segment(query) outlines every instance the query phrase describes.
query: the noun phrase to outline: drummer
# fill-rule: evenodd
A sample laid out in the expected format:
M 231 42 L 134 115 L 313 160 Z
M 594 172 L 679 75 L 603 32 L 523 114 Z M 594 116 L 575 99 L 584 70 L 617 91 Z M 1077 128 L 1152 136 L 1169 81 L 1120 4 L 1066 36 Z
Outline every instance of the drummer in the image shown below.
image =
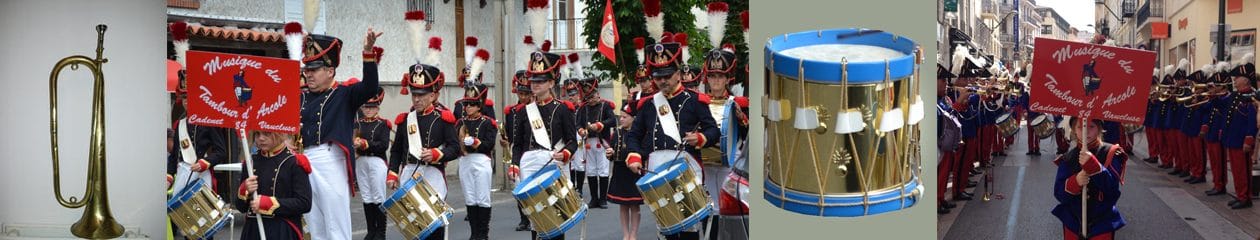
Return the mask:
M 360 108 L 360 116 L 354 142 L 354 148 L 358 157 L 355 162 L 355 169 L 360 196 L 363 202 L 364 212 L 368 229 L 366 239 L 384 239 L 387 221 L 385 213 L 380 210 L 380 204 L 386 200 L 388 193 L 385 185 L 389 174 L 388 164 L 385 157 L 389 146 L 392 127 L 388 121 L 379 117 L 379 107 L 384 97 L 384 89 L 378 87 L 378 95 L 367 102 Z
M 1115 232 L 1126 224 L 1116 205 L 1121 194 L 1120 187 L 1124 182 L 1125 165 L 1127 161 L 1127 154 L 1118 145 L 1102 141 L 1100 135 L 1102 121 L 1098 120 L 1081 121 L 1081 118 L 1071 118 L 1073 129 L 1081 129 L 1081 123 L 1085 123 L 1085 131 L 1073 131 L 1078 144 L 1054 161 L 1058 166 L 1054 190 L 1054 195 L 1058 202 L 1051 212 L 1063 223 L 1063 239 L 1079 239 L 1082 232 L 1088 233 L 1089 239 L 1113 239 Z M 1086 207 L 1089 221 L 1086 226 L 1087 231 L 1082 231 L 1081 221 L 1081 207 Z M 1086 205 L 1082 206 L 1082 190 L 1087 190 L 1088 201 Z M 1085 140 L 1085 144 L 1081 144 L 1081 138 Z
M 480 83 L 467 83 L 465 92 L 467 97 L 462 102 L 465 115 L 457 124 L 455 128 L 464 131 L 458 135 L 467 135 L 460 139 L 463 156 L 459 157 L 459 175 L 464 193 L 471 233 L 470 239 L 477 240 L 488 239 L 492 203 L 490 190 L 493 176 L 492 165 L 493 141 L 498 132 L 497 123 L 492 119 L 482 114 L 481 108 L 485 106 L 488 87 Z
M 254 175 L 242 174 L 237 198 L 235 202 L 236 209 L 246 213 L 247 219 L 240 239 L 303 239 L 303 215 L 311 210 L 313 193 L 311 184 L 308 176 L 312 170 L 307 158 L 302 154 L 295 154 L 288 147 L 290 138 L 287 134 L 260 131 L 251 133 L 252 143 L 260 150 L 252 155 Z M 265 237 L 261 235 L 255 219 L 261 215 Z
M 631 102 L 627 100 L 622 102 L 622 107 L 617 112 L 618 118 L 617 127 L 610 131 L 610 142 L 613 148 L 608 148 L 604 151 L 613 161 L 612 176 L 607 197 L 610 202 L 620 205 L 620 221 L 623 235 L 623 239 L 637 239 L 637 231 L 640 221 L 640 207 L 643 203 L 643 199 L 635 183 L 642 175 L 631 170 L 627 165 L 626 159 L 630 152 L 626 147 L 624 136 L 630 129 L 634 120 Z
M 534 102 L 527 105 L 517 117 L 513 119 L 513 151 L 522 153 L 518 164 L 511 166 L 508 172 L 510 177 L 517 180 L 529 177 L 547 165 L 568 163 L 577 147 L 577 135 L 573 120 L 575 107 L 568 102 L 558 101 L 552 91 L 559 76 L 559 69 L 564 64 L 560 55 L 542 51 L 532 53 L 529 61 L 527 73 Z M 538 232 L 532 232 L 533 237 L 537 237 Z M 564 239 L 563 234 L 556 239 Z
M 615 104 L 600 97 L 598 91 L 599 80 L 595 77 L 589 77 L 578 80 L 578 89 L 581 100 L 575 113 L 578 138 L 584 143 L 579 153 L 584 154 L 581 159 L 587 171 L 587 177 L 591 184 L 589 188 L 590 194 L 589 208 L 606 208 L 606 198 L 610 177 L 609 160 L 604 151 L 612 146 L 609 143 L 611 136 L 605 126 L 614 126 L 616 121 L 614 114 Z
M 631 153 L 627 155 L 626 161 L 629 168 L 638 173 L 652 169 L 679 158 L 685 159 L 698 176 L 704 177 L 699 160 L 699 149 L 712 145 L 718 141 L 709 141 L 719 137 L 719 130 L 707 106 L 708 100 L 695 93 L 685 90 L 681 84 L 681 61 L 679 61 L 680 47 L 678 43 L 668 41 L 650 46 L 646 56 L 647 64 L 651 70 L 651 78 L 661 92 L 639 100 L 634 124 L 626 137 L 626 144 Z M 699 239 L 698 230 L 691 229 L 666 238 Z M 649 156 L 645 163 L 641 156 L 645 154 Z
M 362 69 L 363 79 L 362 83 L 341 87 L 334 81 L 341 58 L 342 41 L 336 37 L 322 35 L 308 34 L 304 48 L 303 72 L 309 90 L 302 97 L 300 144 L 316 170 L 310 174 L 313 192 L 311 212 L 305 217 L 312 237 L 318 239 L 350 239 L 352 232 L 351 226 L 350 199 L 354 192 L 353 183 L 354 175 L 352 161 L 355 157 L 352 147 L 353 135 L 356 113 L 361 105 L 376 96 L 378 89 L 377 63 L 383 50 L 373 44 L 381 33 L 368 28 L 362 52 Z
M 628 95 L 632 103 L 636 103 L 641 99 L 648 97 L 657 92 L 657 90 L 650 77 L 648 67 L 645 63 L 641 62 L 636 68 L 634 77 L 636 84 L 635 89 L 631 89 Z M 637 60 L 644 61 L 644 41 L 645 41 L 644 37 L 636 37 L 634 40 L 636 47 Z
M 728 118 L 734 117 L 738 126 L 734 126 L 740 136 L 736 136 L 737 141 L 743 141 L 747 140 L 748 124 L 747 115 L 749 104 L 747 96 L 737 96 L 732 93 L 730 87 L 741 82 L 736 76 L 739 59 L 735 52 L 735 45 L 726 44 L 719 48 L 715 48 L 704 55 L 703 72 L 703 80 L 706 84 L 708 98 L 710 98 L 709 109 L 719 127 L 726 123 Z M 725 108 L 728 101 L 733 101 L 736 108 L 735 116 L 726 116 Z M 734 150 L 728 149 L 724 155 L 737 154 L 738 149 Z
M 439 198 L 445 199 L 447 194 L 445 175 L 446 163 L 459 157 L 460 140 L 457 139 L 455 125 L 457 120 L 449 110 L 441 109 L 436 105 L 439 86 L 444 84 L 444 75 L 436 66 L 438 62 L 425 62 L 412 65 L 402 81 L 412 101 L 414 110 L 406 114 L 395 131 L 393 144 L 390 149 L 390 164 L 391 174 L 386 184 L 393 190 L 401 183 L 421 179 L 433 189 Z M 429 235 L 429 239 L 443 239 L 445 226 L 437 229 Z M 429 46 L 430 54 L 437 55 L 441 46 Z

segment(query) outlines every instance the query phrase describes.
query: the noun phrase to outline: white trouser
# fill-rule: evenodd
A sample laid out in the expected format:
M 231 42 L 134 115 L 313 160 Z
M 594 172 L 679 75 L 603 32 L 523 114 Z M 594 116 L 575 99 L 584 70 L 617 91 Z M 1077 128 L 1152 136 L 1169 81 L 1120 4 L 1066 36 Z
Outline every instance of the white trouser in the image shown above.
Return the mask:
M 571 160 L 572 164 L 569 164 L 568 169 L 575 171 L 579 171 L 586 172 L 586 164 L 583 163 L 587 160 L 585 155 L 588 151 L 581 146 L 579 146 L 572 155 Z
M 308 158 L 311 165 L 311 171 L 309 175 L 312 192 L 312 201 L 311 210 L 304 217 L 307 223 L 307 230 L 313 239 L 350 239 L 352 231 L 351 227 L 350 200 L 345 154 L 341 148 L 333 144 L 327 143 L 305 149 L 304 153 Z
M 593 176 L 606 177 L 610 176 L 610 162 L 605 154 L 605 150 L 607 146 L 602 139 L 596 138 L 590 138 L 585 140 L 585 151 L 583 154 L 584 158 L 583 158 L 587 176 Z
M 356 158 L 355 163 L 355 170 L 360 197 L 364 203 L 375 204 L 383 203 L 386 199 L 387 194 L 386 183 L 386 179 L 388 175 L 388 170 L 385 162 L 382 158 L 374 156 L 361 156 Z
M 465 205 L 470 206 L 491 207 L 491 203 L 490 188 L 492 180 L 492 160 L 489 156 L 479 153 L 470 153 L 459 158 L 459 175 L 461 186 L 464 192 Z
M 186 187 L 190 183 L 196 179 L 200 179 L 204 185 L 203 188 L 213 189 L 213 183 L 210 169 L 206 169 L 200 172 L 193 172 L 191 169 L 191 164 L 180 161 L 178 164 L 177 170 L 172 185 L 172 194 L 177 194 Z
M 441 199 L 445 200 L 447 193 L 447 187 L 443 172 L 439 169 L 433 166 L 414 164 L 406 164 L 400 173 L 400 184 L 405 183 L 410 180 L 416 179 L 416 177 L 420 177 L 438 194 Z
M 563 162 L 557 161 L 551 161 L 553 152 L 546 150 L 533 150 L 522 153 L 519 166 L 520 173 L 518 183 L 519 185 L 524 179 L 533 175 L 537 172 L 550 161 L 553 165 L 558 165 L 559 169 L 568 169 L 563 164 Z

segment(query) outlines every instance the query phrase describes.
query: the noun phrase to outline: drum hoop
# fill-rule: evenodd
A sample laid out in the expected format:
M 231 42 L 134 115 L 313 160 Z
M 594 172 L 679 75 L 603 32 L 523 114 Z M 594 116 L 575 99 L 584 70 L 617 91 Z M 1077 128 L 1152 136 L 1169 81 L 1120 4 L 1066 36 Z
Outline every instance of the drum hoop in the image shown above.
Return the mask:
M 588 211 L 586 204 L 581 204 L 580 209 L 568 219 L 564 221 L 553 229 L 548 231 L 543 232 L 539 232 L 539 237 L 545 239 L 549 239 L 563 234 L 575 226 L 584 219 Z
M 712 213 L 713 209 L 713 204 L 711 203 L 700 209 L 690 216 L 679 221 L 679 222 L 669 226 L 663 226 L 660 228 L 660 232 L 665 235 L 672 235 L 682 231 L 695 225 L 701 222 L 699 221 L 708 217 Z
M 442 219 L 438 218 L 440 219 L 436 219 L 428 225 L 418 233 L 415 239 L 425 239 L 431 234 L 435 232 L 437 228 L 447 225 Z M 454 215 L 449 211 L 442 213 L 448 220 Z
M 640 189 L 653 189 L 680 177 L 686 171 L 691 171 L 687 158 L 678 158 L 656 168 L 652 170 L 656 173 L 650 172 L 646 173 L 634 184 Z M 665 170 L 676 170 L 674 171 L 663 171 Z M 679 166 L 676 169 L 675 166 Z
M 831 86 L 861 87 L 877 87 L 880 85 L 892 85 L 882 81 L 874 82 L 854 83 L 851 81 L 846 84 L 836 81 L 836 82 L 812 79 L 806 78 L 805 82 L 809 83 L 826 85 Z M 787 78 L 799 81 L 798 77 L 794 76 L 790 76 L 773 70 L 767 70 L 774 76 L 778 76 L 783 78 Z M 909 81 L 911 76 L 907 75 L 899 78 L 892 78 L 892 82 Z M 894 86 L 888 86 L 885 88 L 890 88 Z
M 912 76 L 914 72 L 915 60 L 915 49 L 918 45 L 913 40 L 887 32 L 871 32 L 867 35 L 862 35 L 842 40 L 833 39 L 814 41 L 788 41 L 796 39 L 805 39 L 816 40 L 825 36 L 831 37 L 843 34 L 853 34 L 871 30 L 865 29 L 850 28 L 846 29 L 837 29 L 819 30 L 784 34 L 770 38 L 764 47 L 766 62 L 773 63 L 767 66 L 768 71 L 775 72 L 783 72 L 789 74 L 799 71 L 798 64 L 809 65 L 808 69 L 821 69 L 804 75 L 820 76 L 822 81 L 840 82 L 841 63 L 835 62 L 812 60 L 806 60 L 781 54 L 781 52 L 792 48 L 825 44 L 850 44 L 882 47 L 897 51 L 906 55 L 900 57 L 878 61 L 850 62 L 848 67 L 857 71 L 849 71 L 848 82 L 882 82 L 886 76 L 891 75 L 898 79 Z M 784 64 L 777 64 L 775 60 L 784 60 Z M 885 70 L 892 70 L 889 75 Z M 776 69 L 785 71 L 775 71 Z
M 558 179 L 564 177 L 560 171 L 558 166 L 553 164 L 549 164 L 540 169 L 532 175 L 521 180 L 513 190 L 512 195 L 518 199 L 525 199 L 541 193 L 545 188 L 541 186 L 550 186 Z M 535 186 L 539 186 L 538 188 L 530 189 L 523 188 L 529 183 L 533 182 L 536 177 L 541 176 L 541 173 L 553 171 L 559 172 L 552 175 L 555 176 L 544 180 Z
M 176 209 L 180 208 L 184 204 L 196 196 L 196 192 L 199 192 L 204 185 L 203 181 L 199 178 L 196 178 L 191 182 L 178 193 L 175 194 L 172 198 L 167 201 L 168 212 L 174 211 Z M 197 189 L 196 191 L 192 191 L 192 189 Z
M 820 204 L 816 201 L 802 201 L 786 197 L 781 198 L 777 195 L 773 194 L 768 194 L 777 199 L 794 203 L 825 207 L 845 207 L 871 205 L 888 202 L 897 201 L 902 198 L 893 198 L 906 189 L 917 185 L 916 181 L 917 177 L 908 182 L 891 187 L 876 190 L 864 195 L 874 198 L 886 197 L 887 199 L 872 200 L 866 201 L 866 205 L 861 202 L 853 203 L 826 203 Z M 799 195 L 818 196 L 823 199 L 838 198 L 856 198 L 860 201 L 864 194 L 860 193 L 832 194 L 819 194 L 804 192 L 780 186 L 774 188 L 782 192 Z M 768 179 L 767 178 L 767 184 L 779 185 Z M 763 191 L 769 193 L 771 187 L 767 186 Z

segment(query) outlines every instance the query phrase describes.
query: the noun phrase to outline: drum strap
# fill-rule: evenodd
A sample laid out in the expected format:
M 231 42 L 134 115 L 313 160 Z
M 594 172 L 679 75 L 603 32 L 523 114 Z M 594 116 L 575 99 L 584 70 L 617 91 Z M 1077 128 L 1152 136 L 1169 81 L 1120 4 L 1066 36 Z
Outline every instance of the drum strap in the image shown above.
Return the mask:
M 527 115 L 533 135 L 534 141 L 543 146 L 549 150 L 553 150 L 549 135 L 546 129 L 545 122 L 541 119 L 541 115 L 538 107 L 536 103 L 531 103 L 525 106 Z
M 418 122 L 417 113 L 413 111 L 409 113 L 407 121 L 408 121 L 407 128 L 409 148 L 408 149 L 409 154 L 419 159 L 424 146 L 423 141 L 419 133 L 418 128 Z
M 657 109 L 658 116 L 663 132 L 668 136 L 677 142 L 681 143 L 682 139 L 677 125 L 677 121 L 673 112 L 662 91 L 662 93 L 653 94 L 653 102 Z
M 180 120 L 178 134 L 180 151 L 183 162 L 190 164 L 196 163 L 196 154 L 191 140 L 190 135 L 188 128 L 187 119 L 185 118 Z

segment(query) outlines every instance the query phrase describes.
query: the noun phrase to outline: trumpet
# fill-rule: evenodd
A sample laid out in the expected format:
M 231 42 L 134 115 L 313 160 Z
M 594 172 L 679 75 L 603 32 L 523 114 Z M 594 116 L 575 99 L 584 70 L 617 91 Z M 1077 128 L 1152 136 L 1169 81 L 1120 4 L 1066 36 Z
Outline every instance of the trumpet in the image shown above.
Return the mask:
M 103 37 L 107 26 L 102 24 L 96 26 L 98 37 L 95 59 L 80 55 L 71 56 L 62 59 L 56 63 L 50 74 L 50 118 L 51 124 L 50 133 L 55 197 L 59 204 L 68 208 L 75 208 L 86 207 L 80 219 L 72 225 L 71 231 L 76 237 L 96 239 L 120 237 L 124 232 L 124 228 L 114 218 L 109 207 L 107 189 L 104 116 L 103 77 L 101 66 L 108 61 L 102 56 L 103 48 Z M 87 182 L 83 199 L 77 199 L 72 196 L 67 200 L 62 198 L 60 186 L 58 143 L 57 106 L 57 84 L 60 71 L 67 67 L 77 70 L 80 65 L 85 66 L 91 71 L 94 77 L 90 141 L 89 146 Z

